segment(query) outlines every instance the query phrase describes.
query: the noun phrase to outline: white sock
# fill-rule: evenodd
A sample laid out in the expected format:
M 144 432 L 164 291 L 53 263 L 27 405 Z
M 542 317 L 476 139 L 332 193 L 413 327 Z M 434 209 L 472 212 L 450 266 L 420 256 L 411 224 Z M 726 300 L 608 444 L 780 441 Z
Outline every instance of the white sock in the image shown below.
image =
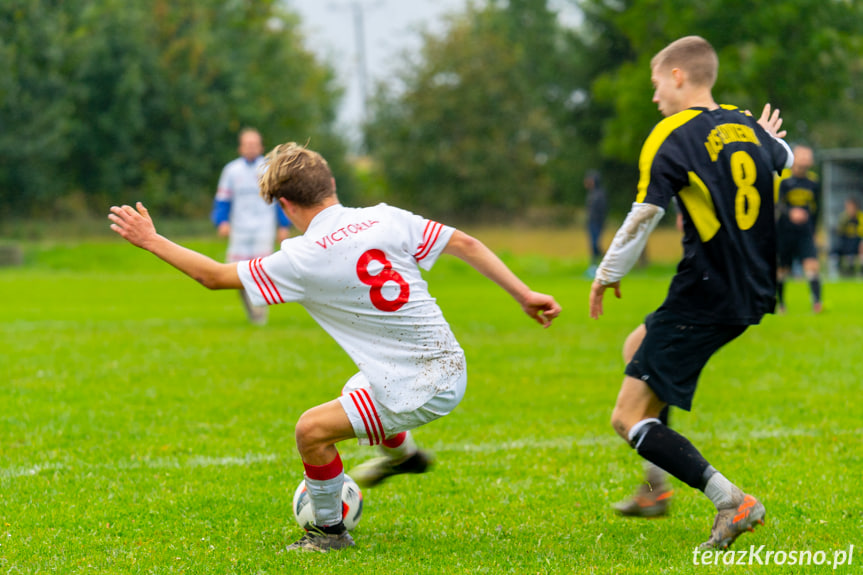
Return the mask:
M 414 440 L 410 431 L 404 431 L 404 438 L 399 445 L 393 446 L 395 438 L 391 438 L 380 444 L 380 449 L 387 457 L 395 462 L 400 462 L 405 460 L 417 452 L 418 448 Z M 390 445 L 386 445 L 388 442 Z
M 342 521 L 342 499 L 341 494 L 344 481 L 344 471 L 332 479 L 320 480 L 311 479 L 306 476 L 305 481 L 315 513 L 315 524 L 320 527 L 333 526 Z
M 735 495 L 741 491 L 718 471 L 712 475 L 704 489 L 704 493 L 714 504 L 718 510 L 734 507 L 737 502 Z

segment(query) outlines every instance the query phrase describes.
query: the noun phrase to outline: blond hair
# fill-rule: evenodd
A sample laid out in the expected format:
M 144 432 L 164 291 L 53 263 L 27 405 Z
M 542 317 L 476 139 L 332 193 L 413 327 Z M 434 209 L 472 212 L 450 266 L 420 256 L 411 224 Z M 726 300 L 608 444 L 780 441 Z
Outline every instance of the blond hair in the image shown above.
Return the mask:
M 686 73 L 688 81 L 697 86 L 712 88 L 716 80 L 719 66 L 718 57 L 714 49 L 708 41 L 699 36 L 687 36 L 674 41 L 654 56 L 651 62 L 651 70 L 658 70 L 678 68 Z
M 325 159 L 320 154 L 293 142 L 289 142 L 277 146 L 266 155 L 264 168 L 259 180 L 260 194 L 269 204 L 281 197 L 301 206 L 312 206 L 318 204 L 335 193 L 332 173 Z

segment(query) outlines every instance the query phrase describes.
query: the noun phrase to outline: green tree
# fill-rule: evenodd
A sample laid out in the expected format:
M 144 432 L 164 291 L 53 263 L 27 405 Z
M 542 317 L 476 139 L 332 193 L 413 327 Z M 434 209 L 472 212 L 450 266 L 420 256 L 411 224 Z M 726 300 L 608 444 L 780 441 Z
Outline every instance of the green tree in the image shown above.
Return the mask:
M 792 2 L 751 3 L 740 0 L 707 0 L 695 3 L 684 0 L 582 0 L 580 4 L 588 16 L 586 34 L 599 28 L 628 43 L 628 57 L 595 79 L 591 93 L 601 106 L 609 106 L 611 113 L 603 118 L 601 145 L 605 156 L 634 163 L 644 138 L 660 117 L 651 101 L 649 62 L 652 56 L 669 42 L 684 35 L 695 34 L 705 37 L 714 45 L 720 57 L 720 72 L 714 95 L 718 101 L 758 111 L 766 101 L 782 109 L 790 139 L 803 139 L 819 145 L 832 145 L 821 128 L 839 121 L 860 107 L 849 87 L 859 82 L 861 35 L 863 31 L 863 11 L 858 3 L 841 0 L 796 0 Z M 849 128 L 839 139 L 848 143 L 862 139 Z M 829 139 L 836 140 L 835 128 Z
M 165 213 L 206 214 L 221 167 L 236 155 L 236 133 L 245 125 L 259 128 L 269 146 L 287 140 L 306 141 L 332 159 L 335 169 L 344 173 L 342 190 L 352 182 L 343 160 L 345 145 L 332 128 L 339 94 L 332 68 L 317 61 L 304 47 L 299 18 L 275 0 L 176 0 L 64 0 L 11 0 L 0 5 L 0 65 L 11 72 L 0 77 L 0 200 L 4 216 L 38 211 L 71 195 L 84 197 L 91 212 L 102 214 L 107 204 L 141 198 Z
M 565 172 L 566 131 L 559 129 L 575 80 L 569 73 L 569 60 L 565 57 L 567 41 L 544 0 L 490 1 L 482 9 L 470 4 L 464 14 L 450 17 L 447 29 L 440 37 L 425 33 L 420 58 L 406 61 L 397 76 L 397 82 L 380 88 L 372 103 L 372 118 L 366 130 L 369 149 L 388 179 L 394 194 L 402 201 L 435 214 L 461 218 L 510 218 L 521 215 L 531 206 L 548 204 L 557 195 L 555 173 Z
M 0 207 L 0 217 L 27 211 L 31 206 L 40 205 L 50 197 L 62 175 L 61 165 L 74 145 L 69 136 L 73 130 L 74 89 L 67 81 L 70 45 L 66 18 L 53 16 L 50 2 L 38 0 L 9 0 L 0 5 Z

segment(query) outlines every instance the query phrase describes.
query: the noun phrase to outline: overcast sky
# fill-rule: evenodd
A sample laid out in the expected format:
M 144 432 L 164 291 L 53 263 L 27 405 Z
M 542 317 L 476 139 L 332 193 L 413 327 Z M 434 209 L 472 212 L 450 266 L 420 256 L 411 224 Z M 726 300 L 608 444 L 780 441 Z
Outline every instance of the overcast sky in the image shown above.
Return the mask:
M 419 49 L 419 30 L 442 31 L 444 14 L 464 12 L 469 0 L 285 0 L 286 4 L 301 16 L 308 41 L 308 48 L 325 58 L 334 65 L 346 92 L 339 114 L 339 122 L 347 128 L 355 128 L 362 118 L 362 99 L 360 95 L 360 59 L 358 54 L 355 15 L 360 12 L 365 40 L 365 60 L 367 93 L 371 91 L 374 85 L 392 72 L 403 51 Z M 558 10 L 565 24 L 575 24 L 580 20 L 572 0 L 551 0 L 548 5 Z M 480 6 L 483 0 L 474 0 Z
M 377 81 L 386 77 L 403 51 L 419 49 L 419 29 L 441 30 L 443 14 L 464 11 L 468 0 L 286 0 L 287 5 L 300 14 L 308 41 L 308 48 L 325 58 L 334 65 L 341 83 L 346 89 L 345 99 L 340 109 L 339 120 L 346 127 L 356 127 L 362 116 L 362 100 L 360 96 L 360 59 L 358 55 L 355 16 L 358 10 L 361 14 L 365 39 L 366 85 L 369 92 Z

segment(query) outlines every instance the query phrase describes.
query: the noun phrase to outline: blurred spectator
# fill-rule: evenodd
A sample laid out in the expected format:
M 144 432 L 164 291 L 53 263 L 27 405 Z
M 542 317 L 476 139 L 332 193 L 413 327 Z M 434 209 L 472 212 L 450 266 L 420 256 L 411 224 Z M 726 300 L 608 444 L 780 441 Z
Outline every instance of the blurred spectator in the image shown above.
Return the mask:
M 592 278 L 603 254 L 603 250 L 600 245 L 601 236 L 608 210 L 607 196 L 601 181 L 601 177 L 598 171 L 590 170 L 584 178 L 584 186 L 586 190 L 586 201 L 587 223 L 590 247 L 591 259 L 587 274 Z

